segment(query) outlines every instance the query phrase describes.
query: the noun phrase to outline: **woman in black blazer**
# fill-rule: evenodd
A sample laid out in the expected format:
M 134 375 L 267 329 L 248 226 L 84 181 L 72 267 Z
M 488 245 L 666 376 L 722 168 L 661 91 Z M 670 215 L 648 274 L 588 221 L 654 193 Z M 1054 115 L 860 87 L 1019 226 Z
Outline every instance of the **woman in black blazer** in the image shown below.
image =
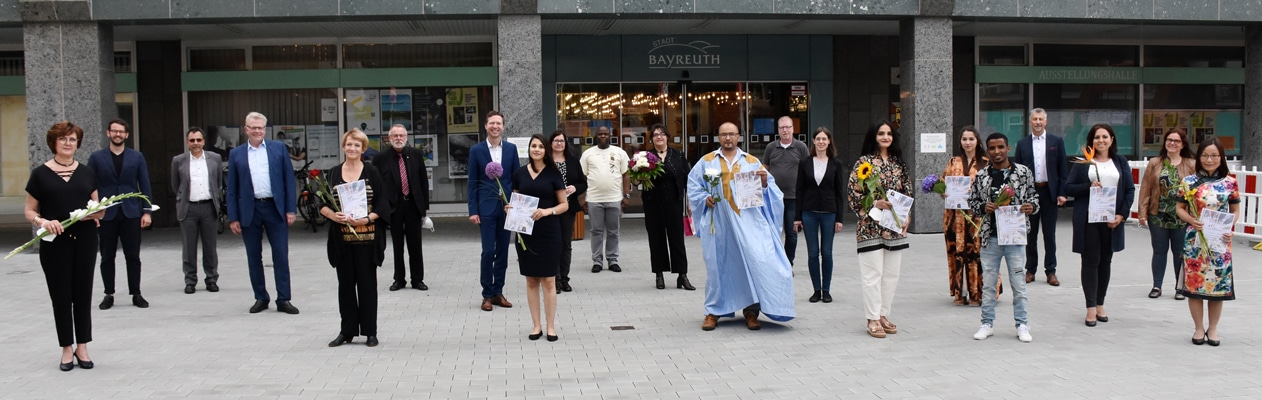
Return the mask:
M 562 130 L 556 130 L 549 136 L 550 152 L 553 162 L 561 173 L 567 194 L 568 210 L 560 215 L 562 248 L 558 273 L 555 286 L 558 295 L 563 291 L 570 293 L 573 289 L 569 282 L 569 275 L 571 262 L 573 237 L 576 214 L 582 209 L 578 203 L 578 196 L 585 193 L 587 186 L 586 179 L 580 167 L 579 160 L 567 142 L 567 138 Z
M 1093 328 L 1097 322 L 1109 322 L 1104 307 L 1104 302 L 1109 282 L 1113 254 L 1123 250 L 1125 243 L 1123 222 L 1128 218 L 1135 193 L 1131 170 L 1126 159 L 1118 154 L 1115 133 L 1109 124 L 1098 124 L 1090 127 L 1088 139 L 1093 157 L 1073 165 L 1067 180 L 1065 194 L 1075 198 L 1072 223 L 1074 228 L 1073 251 L 1081 255 L 1081 276 L 1087 311 L 1085 325 Z M 1089 222 L 1089 212 L 1092 187 L 1116 188 L 1115 213 L 1105 221 Z
M 683 219 L 686 214 L 684 203 L 687 180 L 691 167 L 686 159 L 679 150 L 669 147 L 670 135 L 661 123 L 650 126 L 651 145 L 648 151 L 652 152 L 661 160 L 665 172 L 651 180 L 653 188 L 641 191 L 645 214 L 645 225 L 649 239 L 651 267 L 656 276 L 656 289 L 665 289 L 663 272 L 673 272 L 677 274 L 676 285 L 679 289 L 696 290 L 687 277 L 687 256 L 683 236 Z
M 808 268 L 814 291 L 809 301 L 813 303 L 821 301 L 828 303 L 833 302 L 829 292 L 833 268 L 833 258 L 832 254 L 834 234 L 840 232 L 843 227 L 838 212 L 843 209 L 846 196 L 848 176 L 843 176 L 840 163 L 837 159 L 830 131 L 822 126 L 815 130 L 809 152 L 811 157 L 801 160 L 798 167 L 796 193 L 797 202 L 794 229 L 800 232 L 805 229 L 809 259 Z

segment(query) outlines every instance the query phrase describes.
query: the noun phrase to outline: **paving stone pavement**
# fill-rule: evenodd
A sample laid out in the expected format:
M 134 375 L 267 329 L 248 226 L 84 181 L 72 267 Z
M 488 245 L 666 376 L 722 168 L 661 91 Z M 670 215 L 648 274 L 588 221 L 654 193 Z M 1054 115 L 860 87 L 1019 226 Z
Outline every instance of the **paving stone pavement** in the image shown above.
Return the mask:
M 293 302 L 303 313 L 293 316 L 271 310 L 248 315 L 252 299 L 240 237 L 220 234 L 221 293 L 183 294 L 178 229 L 156 229 L 144 233 L 142 288 L 152 308 L 136 309 L 124 295 L 110 311 L 93 310 L 94 340 L 89 347 L 97 369 L 60 372 L 55 368 L 59 354 L 44 280 L 35 254 L 26 253 L 0 263 L 0 314 L 4 322 L 0 334 L 0 398 L 241 399 L 685 398 L 1000 399 L 1251 399 L 1262 398 L 1261 300 L 1258 268 L 1262 255 L 1237 239 L 1235 261 L 1240 299 L 1226 303 L 1221 329 L 1222 347 L 1191 346 L 1192 325 L 1185 302 L 1173 301 L 1173 278 L 1166 278 L 1165 297 L 1150 300 L 1149 244 L 1146 229 L 1127 226 L 1128 249 L 1116 256 L 1108 306 L 1110 322 L 1085 328 L 1078 259 L 1070 250 L 1072 230 L 1065 210 L 1058 229 L 1061 287 L 1049 287 L 1042 274 L 1029 288 L 1033 343 L 1019 343 L 1012 325 L 1010 297 L 1004 294 L 997 311 L 996 336 L 981 342 L 970 338 L 979 325 L 980 309 L 950 305 L 941 234 L 914 235 L 903 260 L 902 276 L 891 318 L 901 329 L 884 340 L 865 335 L 851 218 L 836 239 L 833 304 L 810 304 L 804 240 L 799 243 L 795 280 L 798 318 L 786 323 L 764 322 L 762 331 L 748 331 L 739 318 L 723 319 L 715 332 L 700 331 L 705 273 L 698 239 L 688 238 L 691 278 L 700 290 L 655 290 L 648 264 L 647 237 L 640 219 L 623 221 L 622 273 L 590 273 L 588 241 L 575 242 L 572 280 L 576 291 L 559 296 L 558 342 L 526 340 L 531 327 L 524 288 L 512 255 L 505 292 L 515 308 L 479 311 L 477 231 L 463 218 L 439 219 L 436 232 L 424 234 L 427 291 L 388 291 L 392 260 L 379 270 L 379 348 L 366 348 L 362 339 L 337 349 L 325 346 L 338 332 L 335 276 L 324 255 L 326 232 L 291 231 Z M 0 247 L 11 248 L 23 241 L 23 232 L 0 233 Z M 126 285 L 121 265 L 118 280 L 120 292 Z M 93 304 L 101 298 L 99 274 Z M 610 330 L 619 325 L 634 325 L 634 330 Z

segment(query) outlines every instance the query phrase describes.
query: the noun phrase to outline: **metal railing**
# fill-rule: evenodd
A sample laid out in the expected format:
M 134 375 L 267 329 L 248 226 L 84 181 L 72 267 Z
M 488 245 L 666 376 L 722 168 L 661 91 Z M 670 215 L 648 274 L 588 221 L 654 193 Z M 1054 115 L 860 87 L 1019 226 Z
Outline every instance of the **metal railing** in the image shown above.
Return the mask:
M 1262 173 L 1257 166 L 1248 167 L 1237 162 L 1229 161 L 1228 166 L 1239 185 L 1239 190 L 1241 198 L 1240 213 L 1235 229 L 1235 235 L 1255 241 L 1262 241 L 1262 185 L 1258 185 L 1262 179 Z M 1131 208 L 1131 218 L 1137 218 L 1139 202 L 1138 195 L 1143 174 L 1149 161 L 1145 160 L 1129 161 L 1136 187 L 1136 199 Z

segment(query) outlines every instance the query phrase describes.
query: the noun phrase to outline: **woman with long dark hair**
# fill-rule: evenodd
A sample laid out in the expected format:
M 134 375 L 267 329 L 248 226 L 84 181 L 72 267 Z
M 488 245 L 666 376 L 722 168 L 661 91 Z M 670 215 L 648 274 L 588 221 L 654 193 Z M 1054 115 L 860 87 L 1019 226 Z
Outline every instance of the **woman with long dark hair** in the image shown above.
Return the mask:
M 980 224 L 980 218 L 973 217 L 973 223 L 969 223 L 970 214 L 954 209 L 945 209 L 942 224 L 946 244 L 949 284 L 949 291 L 955 305 L 981 305 L 982 277 L 980 262 L 980 242 L 977 236 L 977 228 Z M 969 176 L 970 188 L 977 171 L 988 165 L 988 159 L 981 148 L 979 135 L 975 127 L 969 125 L 962 128 L 954 152 L 942 174 L 943 178 L 951 176 Z
M 1208 237 L 1203 234 L 1203 220 L 1206 209 L 1233 215 L 1233 225 L 1239 219 L 1241 202 L 1237 181 L 1229 175 L 1223 146 L 1214 137 L 1202 141 L 1197 151 L 1196 174 L 1184 178 L 1176 211 L 1180 219 L 1188 225 L 1185 235 L 1185 269 L 1179 280 L 1178 291 L 1187 297 L 1188 307 L 1195 324 L 1195 330 L 1191 343 L 1198 345 L 1206 343 L 1217 347 L 1220 343 L 1217 326 L 1222 314 L 1223 301 L 1234 299 L 1234 286 L 1231 244 L 1232 231 L 1228 230 L 1222 237 Z M 1212 240 L 1225 242 L 1225 251 L 1220 252 L 1208 247 Z M 1183 195 L 1193 189 L 1191 204 Z M 1205 309 L 1208 308 L 1208 327 L 1204 324 Z M 1194 218 L 1192 210 L 1201 210 Z
M 666 289 L 663 273 L 670 272 L 677 274 L 676 287 L 680 289 L 696 290 L 687 278 L 688 264 L 683 232 L 683 219 L 685 215 L 684 198 L 686 191 L 687 179 L 691 166 L 679 150 L 669 147 L 669 134 L 661 123 L 650 126 L 651 145 L 648 150 L 654 153 L 662 163 L 663 173 L 651 180 L 651 188 L 646 188 L 641 192 L 645 215 L 645 225 L 648 235 L 651 267 L 656 276 L 656 289 Z
M 880 338 L 897 333 L 897 326 L 888 320 L 901 269 L 901 251 L 909 247 L 905 228 L 910 225 L 910 219 L 903 221 L 904 227 L 901 231 L 893 231 L 883 227 L 875 220 L 868 218 L 869 209 L 864 207 L 863 198 L 867 195 L 873 196 L 872 208 L 892 211 L 892 205 L 885 197 L 885 193 L 870 193 L 863 180 L 870 175 L 875 175 L 883 188 L 911 196 L 913 189 L 902 154 L 898 133 L 888 121 L 880 121 L 870 127 L 864 137 L 860 155 L 849 178 L 848 205 L 859 218 L 856 230 L 857 247 L 868 334 L 873 337 Z
M 1160 156 L 1150 159 L 1141 180 L 1138 203 L 1138 225 L 1149 228 L 1153 252 L 1151 264 L 1153 283 L 1153 287 L 1147 297 L 1156 298 L 1161 297 L 1164 274 L 1166 269 L 1166 253 L 1170 253 L 1175 277 L 1180 276 L 1183 269 L 1183 243 L 1187 225 L 1178 216 L 1176 211 L 1181 183 L 1184 178 L 1195 173 L 1196 161 L 1188 147 L 1187 136 L 1181 128 L 1171 128 L 1164 134 Z M 1176 291 L 1174 298 L 1183 301 L 1184 295 Z
M 556 130 L 549 137 L 550 149 L 550 158 L 560 174 L 566 191 L 568 208 L 566 212 L 559 215 L 561 227 L 561 240 L 562 246 L 559 260 L 560 264 L 555 283 L 557 293 L 573 291 L 569 278 L 572 256 L 572 246 L 576 215 L 581 209 L 578 203 L 578 197 L 586 192 L 587 186 L 586 179 L 579 163 L 579 159 L 567 142 L 567 138 L 562 130 Z
M 836 157 L 831 132 L 826 128 L 820 127 L 815 130 L 809 150 L 810 157 L 799 162 L 797 174 L 796 191 L 797 205 L 793 225 L 797 232 L 805 231 L 809 259 L 808 268 L 814 291 L 808 301 L 814 303 L 822 301 L 829 304 L 833 301 L 830 291 L 834 263 L 832 254 L 834 235 L 844 229 L 838 214 L 844 208 L 847 188 L 840 161 Z
M 531 235 L 519 235 L 520 241 L 512 243 L 517 250 L 520 273 L 526 277 L 527 299 L 534 327 L 528 336 L 529 340 L 536 340 L 543 336 L 540 309 L 540 295 L 542 294 L 547 324 L 547 341 L 559 340 L 555 330 L 555 319 L 557 300 L 555 288 L 559 265 L 557 261 L 562 252 L 560 215 L 568 212 L 567 190 L 562 177 L 550 155 L 550 147 L 542 134 L 531 135 L 528 146 L 529 162 L 516 170 L 512 176 L 513 192 L 538 198 L 538 204 L 530 219 L 535 220 Z M 512 208 L 510 204 L 505 206 L 506 211 Z
M 1118 154 L 1115 132 L 1109 124 L 1097 124 L 1089 128 L 1086 142 L 1089 147 L 1083 151 L 1088 156 L 1072 167 L 1066 183 L 1066 194 L 1075 198 L 1072 219 L 1074 230 L 1072 250 L 1081 255 L 1081 278 L 1087 311 L 1085 319 L 1086 326 L 1093 327 L 1099 322 L 1110 321 L 1103 306 L 1111 275 L 1111 263 L 1114 253 L 1122 251 L 1125 246 L 1124 228 L 1122 224 L 1128 216 L 1134 199 L 1134 186 L 1131 170 L 1125 157 Z M 1114 214 L 1105 221 L 1089 221 L 1091 199 L 1094 194 L 1090 188 L 1115 188 Z

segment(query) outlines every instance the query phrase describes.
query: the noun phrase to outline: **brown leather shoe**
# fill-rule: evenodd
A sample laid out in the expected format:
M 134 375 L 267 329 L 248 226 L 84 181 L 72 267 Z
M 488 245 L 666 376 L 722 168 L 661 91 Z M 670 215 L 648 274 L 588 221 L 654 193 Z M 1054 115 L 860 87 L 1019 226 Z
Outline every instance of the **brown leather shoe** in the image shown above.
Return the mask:
M 707 314 L 703 322 L 702 327 L 703 331 L 710 331 L 715 329 L 717 325 L 718 319 L 716 315 L 711 314 Z
M 1035 279 L 1035 274 L 1033 273 L 1027 272 L 1025 275 L 1025 282 L 1028 283 L 1033 282 Z
M 492 311 L 493 308 L 491 298 L 483 298 L 481 305 L 481 310 L 484 311 Z
M 1047 281 L 1049 285 L 1054 286 L 1059 286 L 1060 284 L 1059 280 L 1055 274 L 1047 274 Z
M 498 306 L 505 308 L 511 308 L 513 307 L 512 303 L 507 300 L 502 294 L 495 296 L 491 298 L 491 303 Z
M 761 325 L 758 319 L 758 312 L 745 311 L 744 315 L 746 322 L 747 328 L 750 330 L 757 330 L 761 329 Z

